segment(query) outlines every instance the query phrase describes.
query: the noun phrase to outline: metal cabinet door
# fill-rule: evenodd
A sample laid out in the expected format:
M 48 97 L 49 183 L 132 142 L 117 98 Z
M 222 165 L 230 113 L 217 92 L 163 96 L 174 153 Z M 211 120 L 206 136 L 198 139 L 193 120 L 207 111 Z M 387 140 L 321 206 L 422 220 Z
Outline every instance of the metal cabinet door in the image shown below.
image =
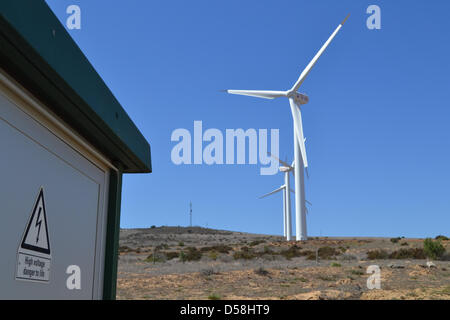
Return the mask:
M 101 298 L 101 293 L 103 270 L 103 257 L 106 197 L 108 171 L 99 168 L 53 133 L 21 108 L 14 99 L 0 92 L 0 260 L 0 299 L 90 299 Z M 49 240 L 51 248 L 51 257 L 50 278 L 48 282 L 39 283 L 31 281 L 15 280 L 18 249 L 39 191 L 42 186 L 44 191 Z M 81 271 L 81 290 L 69 290 L 65 284 L 69 276 L 66 272 L 69 265 L 78 265 Z

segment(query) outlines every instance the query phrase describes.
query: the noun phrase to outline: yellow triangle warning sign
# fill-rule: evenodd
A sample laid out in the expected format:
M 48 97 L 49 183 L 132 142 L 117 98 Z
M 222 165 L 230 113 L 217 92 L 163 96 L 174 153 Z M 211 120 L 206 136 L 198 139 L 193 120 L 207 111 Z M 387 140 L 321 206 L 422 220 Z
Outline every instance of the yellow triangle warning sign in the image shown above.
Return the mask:
M 45 254 L 50 255 L 50 245 L 48 229 L 46 212 L 44 196 L 44 189 L 40 188 L 39 194 L 35 203 L 30 217 L 21 243 L 20 248 L 30 250 L 36 252 Z

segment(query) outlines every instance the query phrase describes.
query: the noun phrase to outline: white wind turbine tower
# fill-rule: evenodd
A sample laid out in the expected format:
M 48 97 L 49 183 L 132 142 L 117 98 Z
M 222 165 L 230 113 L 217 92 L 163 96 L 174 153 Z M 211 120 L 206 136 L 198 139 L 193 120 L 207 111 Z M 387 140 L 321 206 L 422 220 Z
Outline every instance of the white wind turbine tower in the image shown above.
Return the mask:
M 287 241 L 291 241 L 291 233 L 292 229 L 291 216 L 291 209 L 290 192 L 294 192 L 290 187 L 290 179 L 289 175 L 292 170 L 295 170 L 292 166 L 281 160 L 275 156 L 269 153 L 269 155 L 273 157 L 277 160 L 283 165 L 279 167 L 280 172 L 285 172 L 284 180 L 284 184 L 277 189 L 269 193 L 259 197 L 261 199 L 276 193 L 283 190 L 283 219 L 284 235 Z
M 349 14 L 339 25 L 303 71 L 298 79 L 292 88 L 286 91 L 272 91 L 250 90 L 227 90 L 228 93 L 233 94 L 251 96 L 260 98 L 271 99 L 285 97 L 289 99 L 290 106 L 294 124 L 294 142 L 295 194 L 296 218 L 296 240 L 307 240 L 306 215 L 306 206 L 304 184 L 304 171 L 308 166 L 305 147 L 305 141 L 303 133 L 301 112 L 300 109 L 301 105 L 308 103 L 309 99 L 305 94 L 298 93 L 297 91 L 303 83 L 309 73 L 317 61 L 330 43 L 338 33 L 349 16 Z
M 286 237 L 286 240 L 289 241 L 291 240 L 291 232 L 290 207 L 288 207 L 287 199 L 287 195 L 288 195 L 287 189 L 285 184 L 270 192 L 258 198 L 261 199 L 276 193 L 283 191 L 283 221 L 284 237 Z M 291 192 L 293 192 L 292 189 Z

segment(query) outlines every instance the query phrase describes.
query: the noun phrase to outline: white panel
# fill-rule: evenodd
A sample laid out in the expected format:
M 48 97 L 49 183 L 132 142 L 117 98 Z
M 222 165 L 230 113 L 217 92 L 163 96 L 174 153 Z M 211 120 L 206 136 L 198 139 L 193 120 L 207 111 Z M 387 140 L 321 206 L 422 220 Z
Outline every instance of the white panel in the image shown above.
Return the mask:
M 52 132 L 48 126 L 44 126 L 26 112 L 22 105 L 9 94 L 0 92 L 0 166 L 2 170 L 0 188 L 1 217 L 0 230 L 0 251 L 2 255 L 2 264 L 0 268 L 0 299 L 84 299 L 101 298 L 105 237 L 107 178 L 107 171 L 94 164 Z M 45 205 L 49 239 L 51 250 L 50 277 L 48 282 L 19 281 L 14 278 L 17 269 L 18 249 L 28 223 L 40 188 L 45 189 Z M 66 286 L 66 281 L 69 276 L 65 271 L 69 265 L 78 265 L 81 270 L 81 290 L 69 290 Z

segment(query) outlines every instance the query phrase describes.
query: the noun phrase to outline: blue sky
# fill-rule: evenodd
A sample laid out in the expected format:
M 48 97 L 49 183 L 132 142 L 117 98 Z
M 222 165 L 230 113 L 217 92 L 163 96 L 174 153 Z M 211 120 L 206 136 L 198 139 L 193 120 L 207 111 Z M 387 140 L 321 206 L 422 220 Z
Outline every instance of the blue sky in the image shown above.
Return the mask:
M 226 94 L 218 91 L 226 88 L 241 89 L 284 90 L 291 87 L 305 66 L 348 12 L 352 15 L 312 71 L 300 90 L 309 96 L 310 102 L 302 108 L 309 164 L 310 179 L 306 181 L 306 198 L 313 203 L 308 216 L 308 233 L 312 236 L 391 236 L 424 237 L 449 233 L 450 225 L 450 81 L 449 2 L 445 1 L 379 1 L 166 1 L 46 0 L 63 24 L 67 20 L 66 8 L 73 3 L 81 7 L 82 29 L 68 31 L 152 146 L 153 174 L 124 175 L 121 226 L 125 228 L 189 224 L 189 201 L 193 202 L 193 224 L 215 228 L 269 234 L 282 234 L 282 194 L 259 200 L 259 196 L 283 184 L 283 175 L 260 176 L 260 165 L 173 165 L 170 156 L 175 143 L 170 140 L 173 129 L 185 128 L 193 132 L 193 120 L 202 120 L 204 129 L 216 128 L 222 131 L 235 128 L 280 129 L 280 157 L 293 158 L 292 119 L 287 101 L 283 99 L 272 101 Z M 368 30 L 366 9 L 371 3 L 381 7 L 381 30 Z

